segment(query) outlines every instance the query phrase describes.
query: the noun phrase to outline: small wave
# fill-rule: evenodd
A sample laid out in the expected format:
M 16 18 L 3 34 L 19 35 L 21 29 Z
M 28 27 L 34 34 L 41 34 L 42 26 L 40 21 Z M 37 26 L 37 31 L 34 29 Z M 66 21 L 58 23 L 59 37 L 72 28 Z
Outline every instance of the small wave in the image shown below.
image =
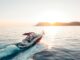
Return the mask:
M 55 48 L 52 50 L 44 51 L 34 54 L 33 59 L 34 60 L 80 60 L 80 51 L 75 51 L 61 48 Z

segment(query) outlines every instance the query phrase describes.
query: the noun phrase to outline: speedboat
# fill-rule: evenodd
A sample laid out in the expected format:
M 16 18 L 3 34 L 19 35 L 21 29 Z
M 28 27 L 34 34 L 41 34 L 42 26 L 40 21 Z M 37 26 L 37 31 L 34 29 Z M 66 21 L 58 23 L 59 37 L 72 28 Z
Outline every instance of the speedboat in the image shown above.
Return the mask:
M 39 34 L 32 32 L 28 32 L 30 33 L 24 33 L 23 35 L 27 36 L 26 35 L 28 36 L 26 38 L 22 40 L 22 42 L 17 43 L 16 46 L 20 48 L 22 50 L 26 50 L 32 47 L 38 43 L 41 39 L 43 35 L 44 34 Z

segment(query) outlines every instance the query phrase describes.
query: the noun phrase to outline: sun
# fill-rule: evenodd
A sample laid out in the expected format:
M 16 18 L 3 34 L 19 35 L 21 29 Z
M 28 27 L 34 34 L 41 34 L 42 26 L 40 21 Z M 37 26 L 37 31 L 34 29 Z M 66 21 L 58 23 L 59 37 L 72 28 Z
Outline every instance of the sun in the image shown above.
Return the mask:
M 67 15 L 64 11 L 54 10 L 47 10 L 42 12 L 41 12 L 36 16 L 36 20 L 38 20 L 44 22 L 66 22 L 67 20 Z

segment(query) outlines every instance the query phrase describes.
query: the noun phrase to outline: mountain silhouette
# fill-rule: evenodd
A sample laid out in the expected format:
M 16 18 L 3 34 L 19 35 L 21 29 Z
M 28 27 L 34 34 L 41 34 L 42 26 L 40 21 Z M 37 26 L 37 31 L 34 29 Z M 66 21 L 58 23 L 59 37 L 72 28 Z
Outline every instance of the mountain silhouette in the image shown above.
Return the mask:
M 80 22 L 75 22 L 77 21 L 73 22 L 67 22 L 69 23 L 65 22 L 51 22 L 53 23 L 45 22 L 40 22 L 35 25 L 36 26 L 80 26 Z

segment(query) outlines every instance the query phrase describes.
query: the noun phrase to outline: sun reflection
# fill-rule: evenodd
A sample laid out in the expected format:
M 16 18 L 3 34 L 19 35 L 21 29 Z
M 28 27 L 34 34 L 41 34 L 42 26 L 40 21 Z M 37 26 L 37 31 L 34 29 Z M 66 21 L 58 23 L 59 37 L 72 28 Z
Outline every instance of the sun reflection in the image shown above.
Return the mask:
M 47 49 L 51 49 L 53 46 L 54 43 L 55 45 L 54 40 L 55 42 L 54 38 L 55 39 L 58 33 L 59 34 L 61 31 L 61 27 L 57 27 L 53 26 L 55 27 L 43 27 L 44 31 L 45 31 L 45 35 L 42 41 L 44 45 L 45 45 L 49 48 Z

